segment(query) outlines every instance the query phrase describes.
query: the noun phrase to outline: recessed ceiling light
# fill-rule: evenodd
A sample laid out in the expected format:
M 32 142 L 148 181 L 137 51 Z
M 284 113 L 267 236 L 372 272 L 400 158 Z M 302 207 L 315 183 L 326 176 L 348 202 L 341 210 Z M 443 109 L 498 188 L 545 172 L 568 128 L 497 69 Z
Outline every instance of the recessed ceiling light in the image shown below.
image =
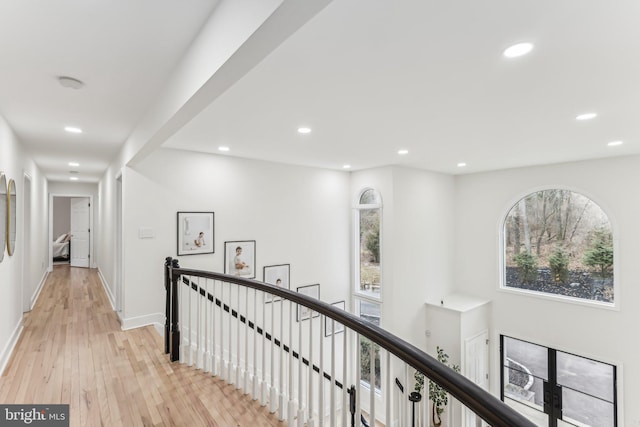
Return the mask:
M 610 147 L 619 146 L 623 144 L 623 141 L 619 140 L 615 141 L 612 141 L 607 144 Z
M 408 154 L 409 151 L 406 149 L 402 149 L 398 151 L 399 156 L 400 155 L 404 155 Z
M 350 169 L 351 167 L 351 165 L 349 164 L 344 164 L 343 167 L 343 169 Z
M 68 165 L 72 167 L 78 167 L 79 165 L 79 163 L 75 162 L 69 162 Z
M 528 54 L 533 48 L 533 43 L 519 43 L 514 45 L 513 45 L 504 50 L 503 55 L 508 58 L 514 58 L 522 56 Z
M 76 181 L 80 178 L 73 176 L 68 178 L 73 181 Z
M 311 131 L 311 129 L 307 127 L 299 127 L 297 131 L 302 134 L 309 134 Z
M 576 120 L 580 121 L 584 121 L 594 119 L 596 116 L 597 118 L 597 113 L 590 112 L 592 113 L 586 113 L 576 116 Z
M 218 149 L 219 151 L 226 152 L 230 151 L 230 148 L 227 146 L 219 146 Z
M 68 88 L 77 89 L 75 90 L 82 88 L 84 85 L 84 83 L 78 79 L 72 77 L 66 76 L 62 76 L 58 77 L 58 79 L 59 83 L 64 87 Z
M 63 129 L 67 132 L 71 133 L 75 133 L 79 134 L 83 132 L 81 128 L 69 126 L 67 126 Z
M 457 167 L 465 167 L 468 165 L 464 162 L 459 162 L 457 165 Z

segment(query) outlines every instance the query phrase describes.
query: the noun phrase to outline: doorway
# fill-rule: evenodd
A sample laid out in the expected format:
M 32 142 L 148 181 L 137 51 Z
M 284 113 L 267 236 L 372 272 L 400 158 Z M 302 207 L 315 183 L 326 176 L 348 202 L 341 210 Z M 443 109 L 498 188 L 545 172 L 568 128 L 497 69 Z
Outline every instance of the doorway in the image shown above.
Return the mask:
M 84 195 L 59 195 L 51 194 L 50 199 L 50 238 L 51 244 L 50 271 L 54 263 L 66 263 L 73 267 L 82 267 L 87 268 L 91 267 L 91 259 L 93 247 L 91 236 L 93 218 L 92 211 L 93 197 Z
M 30 271 L 30 258 L 25 255 L 32 253 L 31 248 L 31 225 L 32 221 L 31 216 L 31 179 L 29 175 L 24 174 L 23 185 L 23 235 L 23 247 L 22 268 L 22 311 L 27 312 L 31 310 L 32 299 L 35 290 L 33 286 Z

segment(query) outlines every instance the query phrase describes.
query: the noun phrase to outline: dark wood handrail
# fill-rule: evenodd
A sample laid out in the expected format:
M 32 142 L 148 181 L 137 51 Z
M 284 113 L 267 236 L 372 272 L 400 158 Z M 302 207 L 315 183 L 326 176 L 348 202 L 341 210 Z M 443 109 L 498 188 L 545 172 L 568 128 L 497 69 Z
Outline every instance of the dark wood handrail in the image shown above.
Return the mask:
M 258 281 L 220 273 L 168 266 L 170 278 L 176 283 L 180 275 L 194 276 L 221 281 L 259 290 L 294 302 L 326 316 L 376 343 L 438 384 L 450 394 L 492 426 L 497 427 L 535 427 L 533 423 L 500 400 L 465 377 L 457 373 L 420 349 L 379 327 L 346 311 L 316 299 L 297 292 Z

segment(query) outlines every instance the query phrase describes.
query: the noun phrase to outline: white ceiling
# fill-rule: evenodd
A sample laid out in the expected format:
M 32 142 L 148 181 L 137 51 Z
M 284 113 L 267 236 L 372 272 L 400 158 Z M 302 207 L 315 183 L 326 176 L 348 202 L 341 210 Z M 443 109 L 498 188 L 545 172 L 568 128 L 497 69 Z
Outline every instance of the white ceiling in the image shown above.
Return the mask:
M 391 164 L 399 164 L 449 173 L 464 173 L 627 154 L 640 152 L 640 130 L 637 117 L 640 104 L 640 2 L 634 0 L 603 1 L 599 0 L 426 0 L 352 0 L 334 1 L 164 145 L 214 153 L 219 145 L 230 146 L 229 155 L 336 169 L 350 163 L 353 170 Z M 511 43 L 531 41 L 536 46 L 529 56 L 508 60 L 500 55 Z M 590 122 L 577 122 L 574 116 L 593 110 L 600 115 Z M 302 136 L 295 131 L 301 125 L 312 127 L 312 133 Z M 612 149 L 606 144 L 613 140 L 624 140 L 624 145 Z M 409 155 L 398 156 L 398 149 L 409 149 Z M 457 168 L 459 161 L 468 163 L 467 168 Z
M 0 5 L 0 113 L 27 147 L 35 161 L 50 180 L 69 180 L 69 169 L 76 169 L 81 181 L 97 182 L 141 117 L 157 96 L 163 85 L 217 3 L 213 0 L 54 0 L 1 0 Z M 57 81 L 57 76 L 71 76 L 81 80 L 87 85 L 80 90 L 63 88 Z M 68 125 L 80 127 L 85 131 L 80 135 L 65 133 L 63 128 Z M 67 166 L 72 160 L 81 164 L 77 169 Z
M 640 153 L 640 136 L 636 118 L 640 104 L 640 2 L 634 0 L 606 2 L 599 0 L 344 0 L 334 1 L 165 143 L 167 147 L 218 153 L 219 144 L 231 147 L 226 155 L 337 169 L 349 163 L 353 170 L 391 164 L 399 164 L 448 173 L 463 173 Z M 83 181 L 97 181 L 149 106 L 155 101 L 168 77 L 217 3 L 213 0 L 90 0 L 7 0 L 0 2 L 0 111 L 50 180 L 69 180 L 69 161 L 79 161 L 79 175 Z M 531 55 L 509 61 L 501 56 L 502 49 L 521 40 L 536 43 Z M 79 91 L 62 88 L 55 79 L 62 74 L 82 79 L 87 85 Z M 599 116 L 590 122 L 576 122 L 576 114 L 595 111 Z M 79 136 L 63 132 L 64 125 L 78 125 L 86 131 Z M 313 128 L 309 135 L 298 135 L 296 129 L 303 125 Z M 612 148 L 606 142 L 623 139 L 624 145 Z M 398 156 L 398 149 L 409 149 L 409 155 Z M 457 162 L 467 162 L 467 168 L 457 168 Z

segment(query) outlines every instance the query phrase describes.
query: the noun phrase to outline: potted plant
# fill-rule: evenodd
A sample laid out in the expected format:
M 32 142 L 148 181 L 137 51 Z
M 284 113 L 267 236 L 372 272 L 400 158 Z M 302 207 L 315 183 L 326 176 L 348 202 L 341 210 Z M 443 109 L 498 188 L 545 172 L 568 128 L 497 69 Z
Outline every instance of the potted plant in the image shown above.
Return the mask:
M 439 385 L 433 381 L 429 381 L 429 399 L 432 403 L 432 422 L 435 427 L 441 426 L 442 422 L 441 416 L 448 402 L 448 393 Z M 459 373 L 460 369 L 459 365 L 449 364 L 449 355 L 441 348 L 437 345 L 437 360 Z M 424 386 L 424 375 L 422 372 L 416 371 L 414 375 L 416 382 L 414 388 L 415 388 L 415 392 L 420 393 Z

